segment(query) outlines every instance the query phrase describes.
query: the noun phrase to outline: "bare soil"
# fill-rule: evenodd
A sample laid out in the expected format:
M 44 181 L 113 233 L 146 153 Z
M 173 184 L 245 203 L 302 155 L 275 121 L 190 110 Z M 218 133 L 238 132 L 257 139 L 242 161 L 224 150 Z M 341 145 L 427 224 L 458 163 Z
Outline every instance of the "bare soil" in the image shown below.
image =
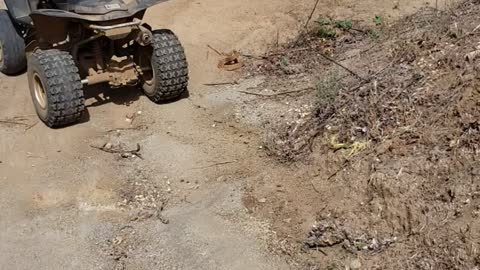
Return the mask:
M 88 110 L 82 123 L 68 128 L 52 130 L 39 123 L 32 107 L 25 75 L 13 77 L 0 76 L 0 187 L 0 261 L 3 269 L 434 269 L 475 269 L 478 265 L 478 165 L 478 92 L 476 88 L 475 62 L 465 62 L 464 55 L 476 49 L 477 39 L 475 27 L 479 7 L 472 1 L 458 9 L 451 9 L 453 2 L 425 3 L 421 1 L 320 1 L 309 28 L 314 30 L 317 18 L 351 19 L 357 30 L 341 31 L 335 40 L 326 40 L 306 34 L 296 42 L 315 1 L 196 1 L 178 0 L 159 5 L 148 12 L 146 20 L 156 28 L 172 28 L 186 46 L 191 72 L 190 96 L 174 103 L 156 106 L 134 88 L 109 90 L 103 86 L 86 89 Z M 250 56 L 243 71 L 225 72 L 216 67 L 220 56 L 207 46 L 226 53 L 235 50 Z M 366 80 L 361 80 L 321 55 L 328 55 Z M 425 5 L 435 8 L 403 19 Z M 374 16 L 382 17 L 382 24 L 375 27 Z M 373 35 L 366 29 L 375 29 L 380 36 Z M 220 86 L 206 86 L 212 83 L 228 83 Z

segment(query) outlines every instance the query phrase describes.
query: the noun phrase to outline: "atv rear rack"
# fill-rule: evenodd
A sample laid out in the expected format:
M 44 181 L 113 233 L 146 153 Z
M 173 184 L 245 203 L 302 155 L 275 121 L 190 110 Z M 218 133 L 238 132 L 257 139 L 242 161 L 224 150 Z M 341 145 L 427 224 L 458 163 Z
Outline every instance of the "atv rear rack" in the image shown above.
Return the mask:
M 124 23 L 113 25 L 106 26 L 96 25 L 89 25 L 89 28 L 94 29 L 92 30 L 105 31 L 112 30 L 121 28 L 130 27 L 139 27 L 142 22 L 143 21 L 137 20 L 139 21 L 136 21 Z

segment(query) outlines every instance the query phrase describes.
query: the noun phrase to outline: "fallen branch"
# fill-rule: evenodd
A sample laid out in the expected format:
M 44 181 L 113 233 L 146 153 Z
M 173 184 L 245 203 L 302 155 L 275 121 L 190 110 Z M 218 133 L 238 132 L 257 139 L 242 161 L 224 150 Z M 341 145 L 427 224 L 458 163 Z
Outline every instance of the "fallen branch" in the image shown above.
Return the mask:
M 39 122 L 39 121 L 35 122 L 34 124 L 30 125 L 24 130 L 25 132 L 36 126 Z
M 142 125 L 138 125 L 140 126 L 131 127 L 121 128 L 111 129 L 106 131 L 107 133 L 114 132 L 118 132 L 124 130 L 139 130 L 145 127 Z
M 370 80 L 364 78 L 355 72 L 348 68 L 342 64 L 333 59 L 322 53 L 319 53 L 322 57 L 331 62 L 342 68 L 354 76 L 361 80 L 365 82 L 369 82 Z
M 210 45 L 208 45 L 206 46 L 220 56 L 224 56 L 225 54 L 220 52 L 214 48 Z
M 469 36 L 473 34 L 478 30 L 480 29 L 480 24 L 478 25 L 471 31 L 466 34 L 455 41 L 455 44 L 457 44 L 464 39 Z
M 338 169 L 328 176 L 327 181 L 329 181 L 336 176 L 342 171 L 347 168 L 350 164 L 350 159 L 346 158 L 348 159 L 345 159 L 341 165 L 340 165 Z
M 286 50 L 282 52 L 279 52 L 271 53 L 261 57 L 254 57 L 257 58 L 264 59 L 268 59 L 269 57 L 276 56 L 284 55 L 288 53 L 302 51 L 307 50 L 312 48 L 306 47 L 301 47 L 303 48 L 298 48 L 294 49 Z
M 239 162 L 237 161 L 239 160 L 235 160 L 231 161 L 219 162 L 217 163 L 205 166 L 199 167 L 190 168 L 190 170 L 203 169 L 219 166 L 224 165 L 235 163 Z
M 321 0 L 316 0 L 315 4 L 305 24 L 303 28 L 303 30 L 296 40 L 294 44 L 295 47 L 303 36 L 304 34 L 304 33 L 308 27 L 309 24 L 317 8 L 320 1 Z
M 139 152 L 141 151 L 140 143 L 139 145 L 137 142 L 137 146 L 135 150 L 130 150 L 114 149 L 110 147 L 107 147 L 108 144 L 106 144 L 101 147 L 90 145 L 90 147 L 100 150 L 107 153 L 115 154 L 119 154 L 123 157 L 129 157 L 128 155 L 132 156 L 136 156 L 143 160 L 143 158 Z
M 0 120 L 0 123 L 3 124 L 19 125 L 28 126 L 26 127 L 31 126 L 27 124 L 19 121 L 9 120 Z
M 342 68 L 357 78 L 365 82 L 369 82 L 370 80 L 363 77 L 349 68 L 321 52 L 315 52 L 317 53 L 325 59 Z M 269 54 L 261 57 L 263 59 L 268 59 L 269 57 L 283 55 L 288 54 L 286 53 L 301 51 L 311 49 L 307 47 L 302 47 L 304 48 L 299 48 L 283 51 L 285 52 L 278 52 Z M 250 56 L 253 57 L 255 56 Z M 257 58 L 259 57 L 254 57 Z
M 215 86 L 230 85 L 235 85 L 239 83 L 236 81 L 232 81 L 234 82 L 223 82 L 213 83 L 209 83 L 203 84 L 206 86 Z
M 316 0 L 315 4 L 306 22 L 304 26 L 304 28 L 305 30 L 308 26 L 318 6 L 320 0 Z
M 301 89 L 288 91 L 272 94 L 264 94 L 252 92 L 246 91 L 238 91 L 241 93 L 251 95 L 266 97 L 273 97 L 282 95 L 286 95 L 294 93 L 302 92 L 310 90 L 314 90 L 316 88 L 310 87 L 309 87 Z
M 250 58 L 258 60 L 263 60 L 267 58 L 264 56 L 256 56 L 251 54 L 247 54 L 241 53 L 241 56 L 248 58 Z

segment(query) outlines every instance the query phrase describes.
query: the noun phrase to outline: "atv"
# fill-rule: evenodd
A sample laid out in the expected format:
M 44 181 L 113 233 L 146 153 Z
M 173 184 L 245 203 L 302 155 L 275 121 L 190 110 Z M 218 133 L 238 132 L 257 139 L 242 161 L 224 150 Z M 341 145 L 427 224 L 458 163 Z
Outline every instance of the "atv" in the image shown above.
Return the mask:
M 61 1 L 49 0 L 5 0 L 7 10 L 0 10 L 0 72 L 9 75 L 15 75 L 27 69 L 29 86 L 34 106 L 39 117 L 47 126 L 54 128 L 79 122 L 85 107 L 84 87 L 101 83 L 107 83 L 113 88 L 138 85 L 153 102 L 158 103 L 174 100 L 186 93 L 188 81 L 188 68 L 184 50 L 176 35 L 170 30 L 154 30 L 147 24 L 142 21 L 147 8 L 168 0 L 65 0 Z

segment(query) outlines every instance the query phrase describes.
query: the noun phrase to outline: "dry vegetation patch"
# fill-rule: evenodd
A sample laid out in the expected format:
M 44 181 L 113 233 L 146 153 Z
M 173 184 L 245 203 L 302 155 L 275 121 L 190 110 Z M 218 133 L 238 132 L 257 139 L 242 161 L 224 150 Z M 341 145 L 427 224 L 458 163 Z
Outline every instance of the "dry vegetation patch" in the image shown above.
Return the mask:
M 302 244 L 291 242 L 299 251 L 297 257 L 312 269 L 337 269 L 350 265 L 344 261 L 359 259 L 364 269 L 478 269 L 480 262 L 478 251 L 480 240 L 480 79 L 479 75 L 480 63 L 480 6 L 478 1 L 466 1 L 453 10 L 425 9 L 392 25 L 383 25 L 378 17 L 378 26 L 372 29 L 356 29 L 356 23 L 346 20 L 319 21 L 310 34 L 252 63 L 254 67 L 249 73 L 268 75 L 266 87 L 279 89 L 300 88 L 306 85 L 315 85 L 314 90 L 299 95 L 278 97 L 276 102 L 301 101 L 312 110 L 294 111 L 277 119 L 270 119 L 265 143 L 271 154 L 281 160 L 294 162 L 311 171 L 284 183 L 291 191 L 290 196 L 269 194 L 277 198 L 277 204 L 272 205 L 275 229 L 285 236 L 294 233 L 298 240 L 303 238 Z M 310 232 L 285 223 L 285 216 L 315 216 L 317 223 Z M 296 206 L 280 206 L 285 200 Z M 292 86 L 295 81 L 305 84 Z M 326 255 L 315 255 L 320 251 Z

